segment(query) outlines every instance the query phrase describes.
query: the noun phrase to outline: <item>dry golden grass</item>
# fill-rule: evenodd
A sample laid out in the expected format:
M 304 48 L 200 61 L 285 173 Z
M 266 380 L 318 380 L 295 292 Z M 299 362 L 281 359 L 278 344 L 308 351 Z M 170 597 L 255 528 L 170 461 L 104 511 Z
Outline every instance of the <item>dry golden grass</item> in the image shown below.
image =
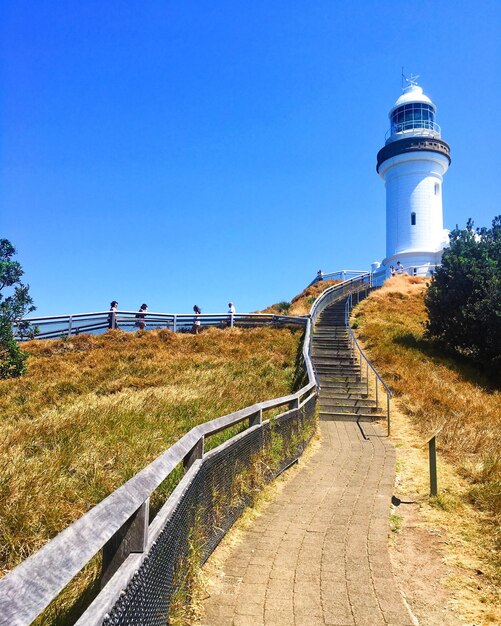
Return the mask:
M 396 447 L 397 461 L 396 494 L 405 502 L 393 508 L 393 519 L 398 518 L 400 529 L 391 533 L 390 550 L 401 588 L 420 623 L 433 625 L 460 624 L 467 626 L 476 626 L 501 623 L 501 607 L 499 601 L 499 590 L 493 557 L 495 548 L 490 531 L 492 527 L 488 514 L 471 505 L 468 494 L 471 486 L 467 480 L 459 476 L 457 469 L 440 454 L 438 461 L 438 480 L 439 494 L 437 498 L 429 498 L 429 471 L 427 446 L 407 415 L 400 408 L 405 409 L 405 401 L 398 399 L 392 402 L 392 439 Z
M 427 281 L 419 277 L 398 276 L 387 281 L 382 288 L 374 292 L 355 309 L 354 316 L 358 325 L 358 335 L 363 342 L 369 357 L 400 401 L 400 405 L 411 418 L 423 441 L 441 428 L 437 441 L 439 455 L 446 458 L 469 484 L 467 499 L 490 516 L 493 524 L 501 512 L 501 393 L 469 363 L 442 353 L 431 343 L 423 338 L 426 315 L 424 304 Z M 494 525 L 487 530 L 491 538 L 495 538 L 496 529 Z
M 131 333 L 112 331 L 100 336 L 81 335 L 68 340 L 34 341 L 23 346 L 30 352 L 27 374 L 18 379 L 0 382 L 0 493 L 1 571 L 5 573 L 145 466 L 194 425 L 252 404 L 290 392 L 294 384 L 295 362 L 302 333 L 286 329 L 261 329 L 243 330 L 234 328 L 223 330 L 209 329 L 198 335 L 174 334 L 166 330 Z
M 290 315 L 308 315 L 312 305 L 317 297 L 327 288 L 340 282 L 339 280 L 326 280 L 324 281 L 320 281 L 309 286 L 291 300 L 291 306 L 287 314 Z M 259 312 L 266 313 L 280 313 L 278 302 Z

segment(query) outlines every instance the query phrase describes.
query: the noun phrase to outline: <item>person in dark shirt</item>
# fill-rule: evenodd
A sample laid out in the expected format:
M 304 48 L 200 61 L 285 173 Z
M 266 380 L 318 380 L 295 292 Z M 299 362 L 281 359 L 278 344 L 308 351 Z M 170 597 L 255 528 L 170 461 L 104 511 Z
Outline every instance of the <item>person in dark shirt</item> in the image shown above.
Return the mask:
M 143 303 L 135 317 L 136 321 L 135 322 L 135 326 L 140 330 L 144 330 L 146 326 L 145 316 L 148 309 L 147 305 Z

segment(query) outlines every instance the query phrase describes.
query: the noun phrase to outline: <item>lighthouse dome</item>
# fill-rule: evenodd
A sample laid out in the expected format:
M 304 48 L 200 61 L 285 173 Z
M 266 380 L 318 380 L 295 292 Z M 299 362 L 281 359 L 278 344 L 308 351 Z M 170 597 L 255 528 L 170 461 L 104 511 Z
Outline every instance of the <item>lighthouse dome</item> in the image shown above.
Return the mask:
M 429 97 L 423 93 L 423 89 L 413 82 L 405 88 L 400 96 L 396 101 L 389 113 L 390 123 L 390 129 L 387 134 L 386 138 L 388 143 L 410 136 L 420 136 L 440 138 L 440 127 L 435 123 L 436 107 Z
M 419 86 L 414 84 L 410 84 L 405 88 L 400 96 L 396 101 L 390 112 L 390 116 L 393 110 L 403 105 L 411 103 L 423 103 L 431 105 L 435 109 L 434 105 L 430 98 L 424 94 L 423 89 Z

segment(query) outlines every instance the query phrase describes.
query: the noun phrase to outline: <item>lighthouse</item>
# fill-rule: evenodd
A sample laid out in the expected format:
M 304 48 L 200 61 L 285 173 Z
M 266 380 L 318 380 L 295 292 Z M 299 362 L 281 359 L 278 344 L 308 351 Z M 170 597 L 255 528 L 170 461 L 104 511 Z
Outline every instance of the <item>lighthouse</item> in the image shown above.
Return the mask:
M 449 145 L 441 139 L 441 130 L 436 121 L 436 106 L 417 83 L 417 77 L 411 77 L 389 113 L 390 128 L 387 132 L 385 146 L 377 153 L 377 171 L 386 184 L 386 257 L 381 268 L 387 276 L 391 267 L 399 263 L 410 273 L 416 275 L 429 275 L 441 261 L 442 251 L 449 240 L 443 226 L 442 193 L 443 178 L 451 162 Z

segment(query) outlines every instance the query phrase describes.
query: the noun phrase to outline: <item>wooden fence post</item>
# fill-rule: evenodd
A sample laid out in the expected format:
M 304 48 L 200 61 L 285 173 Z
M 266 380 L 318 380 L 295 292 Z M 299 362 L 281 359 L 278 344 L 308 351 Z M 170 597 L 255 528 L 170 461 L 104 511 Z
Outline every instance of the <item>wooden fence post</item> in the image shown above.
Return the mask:
M 436 443 L 436 437 L 435 435 L 428 441 L 429 447 L 429 457 L 430 479 L 430 496 L 437 496 L 438 492 L 437 475 Z
M 256 413 L 254 414 L 249 417 L 249 427 L 254 427 L 252 426 L 260 425 L 262 422 L 262 409 L 261 409 Z
M 185 472 L 191 467 L 196 460 L 203 458 L 204 450 L 204 437 L 202 436 L 195 445 L 188 453 L 183 460 L 183 466 Z
M 131 553 L 143 553 L 146 546 L 148 537 L 149 515 L 149 497 L 139 508 L 103 547 L 102 554 L 101 587 L 102 589 Z

